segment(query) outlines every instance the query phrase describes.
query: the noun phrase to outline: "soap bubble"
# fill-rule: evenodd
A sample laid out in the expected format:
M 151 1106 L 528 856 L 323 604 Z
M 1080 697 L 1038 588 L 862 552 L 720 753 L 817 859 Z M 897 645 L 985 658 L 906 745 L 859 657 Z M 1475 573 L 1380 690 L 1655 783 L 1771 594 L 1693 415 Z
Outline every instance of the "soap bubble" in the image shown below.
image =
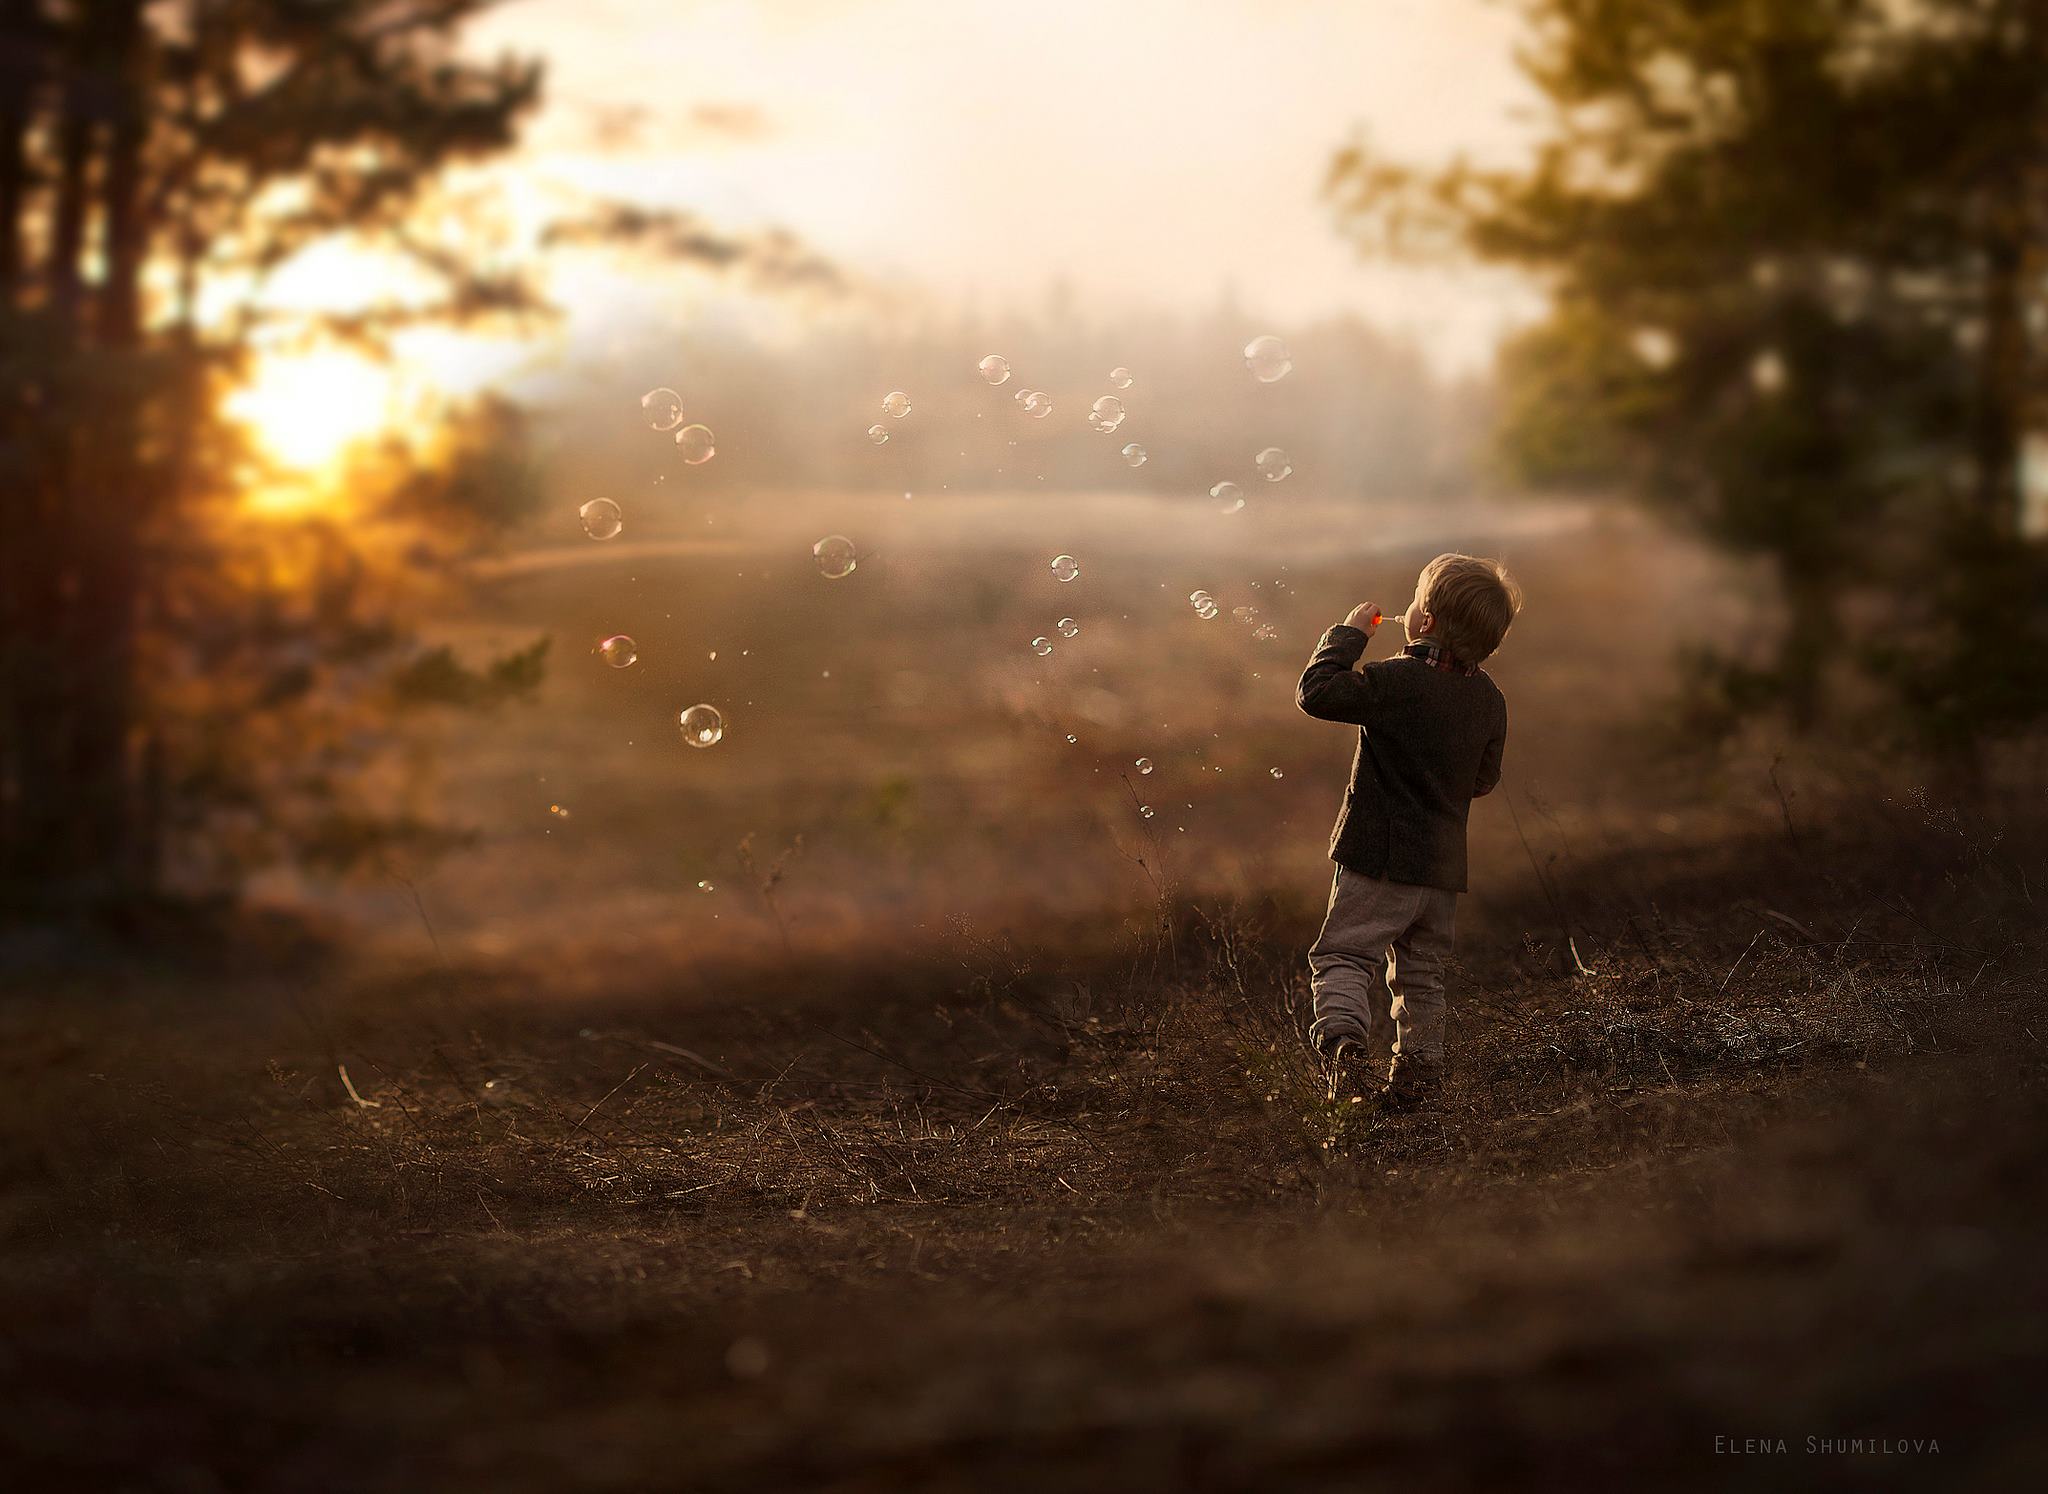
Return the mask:
M 1228 514 L 1241 510 L 1245 505 L 1243 490 L 1236 483 L 1226 480 L 1213 485 L 1209 494 L 1224 505 L 1222 512 Z
M 1008 360 L 998 355 L 991 354 L 980 360 L 978 367 L 983 378 L 991 385 L 1002 385 L 1010 376 L 1011 369 Z
M 1109 381 L 1114 389 L 1125 389 L 1130 387 L 1133 381 L 1132 373 L 1127 367 L 1119 366 L 1110 371 Z
M 911 407 L 910 399 L 907 394 L 899 390 L 888 393 L 882 401 L 883 411 L 891 417 L 899 419 L 908 414 Z
M 819 573 L 829 579 L 841 579 L 853 572 L 857 565 L 857 552 L 852 540 L 837 534 L 824 537 L 813 545 L 812 551 Z
M 1192 605 L 1199 606 L 1206 602 L 1212 600 L 1211 594 L 1204 590 L 1198 589 L 1190 594 L 1189 600 Z
M 1054 557 L 1050 564 L 1050 568 L 1055 578 L 1062 582 L 1070 582 L 1080 574 L 1080 565 L 1072 555 L 1061 554 Z
M 1031 399 L 1037 392 L 1027 386 L 1020 386 L 1013 394 L 1014 400 L 1021 406 Z
M 1148 805 L 1140 805 L 1139 812 L 1141 817 L 1148 820 L 1153 818 L 1155 814 L 1154 809 Z
M 1289 350 L 1281 340 L 1271 335 L 1261 335 L 1251 340 L 1244 349 L 1244 359 L 1254 378 L 1263 383 L 1273 383 L 1284 377 L 1293 367 Z
M 714 705 L 693 705 L 678 718 L 682 726 L 682 740 L 693 746 L 713 746 L 725 733 L 725 718 Z
M 1198 616 L 1203 620 L 1214 620 L 1219 614 L 1219 607 L 1212 601 L 1205 601 L 1197 605 L 1196 610 Z
M 1150 759 L 1145 757 L 1141 757 L 1135 760 L 1134 766 L 1141 775 L 1150 775 L 1154 770 L 1154 765 Z
M 1054 648 L 1048 637 L 1040 636 L 1033 639 L 1031 643 L 1032 650 L 1041 657 L 1049 655 Z
M 1276 780 L 1281 780 L 1284 776 L 1283 772 L 1279 767 L 1274 767 L 1268 770 L 1271 777 Z
M 1056 631 L 1063 637 L 1071 639 L 1076 636 L 1080 630 L 1077 621 L 1070 617 L 1062 617 L 1056 625 Z
M 640 403 L 651 429 L 664 432 L 674 429 L 682 419 L 683 405 L 678 392 L 666 387 L 657 387 L 642 395 Z
M 619 534 L 622 528 L 622 510 L 616 502 L 607 498 L 596 498 L 583 504 L 579 512 L 584 529 L 592 539 L 607 540 Z
M 634 640 L 626 635 L 615 635 L 602 640 L 596 647 L 596 652 L 607 665 L 614 668 L 627 668 L 637 661 L 637 647 Z
M 1041 391 L 1032 391 L 1029 397 L 1022 402 L 1025 413 L 1036 419 L 1041 419 L 1051 413 L 1052 403 L 1050 396 Z
M 1242 623 L 1250 624 L 1257 618 L 1258 612 L 1256 608 L 1248 606 L 1240 606 L 1233 609 L 1232 614 L 1234 619 Z
M 1269 447 L 1258 452 L 1254 460 L 1257 471 L 1268 483 L 1277 483 L 1290 475 L 1293 469 L 1286 453 L 1278 447 Z
M 1144 465 L 1149 455 L 1147 449 L 1141 444 L 1134 442 L 1123 446 L 1121 453 L 1123 458 L 1128 466 L 1134 468 Z
M 1112 395 L 1105 395 L 1094 401 L 1088 419 L 1090 426 L 1100 433 L 1112 433 L 1122 422 L 1125 417 L 1125 411 L 1121 400 Z
M 686 743 L 697 748 L 707 748 L 722 740 L 724 725 L 721 713 L 711 705 L 699 703 L 682 711 L 679 718 L 680 729 Z
M 700 465 L 710 460 L 716 453 L 715 438 L 710 428 L 701 424 L 693 424 L 682 427 L 676 434 L 675 440 L 685 464 Z
M 1065 740 L 1070 744 L 1078 744 L 1078 735 L 1070 733 L 1066 735 Z
M 871 443 L 878 446 L 886 443 L 889 439 L 889 433 L 886 427 L 879 423 L 869 426 L 866 434 Z

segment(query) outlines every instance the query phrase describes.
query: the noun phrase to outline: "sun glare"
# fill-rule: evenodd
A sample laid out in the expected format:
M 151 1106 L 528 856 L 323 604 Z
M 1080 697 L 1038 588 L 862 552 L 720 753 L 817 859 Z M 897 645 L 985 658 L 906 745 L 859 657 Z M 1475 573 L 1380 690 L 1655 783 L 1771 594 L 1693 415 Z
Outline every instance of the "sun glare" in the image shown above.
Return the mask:
M 228 397 L 223 407 L 229 417 L 246 427 L 273 461 L 297 474 L 314 475 L 333 466 L 350 445 L 389 429 L 395 417 L 395 389 L 390 371 L 365 357 L 347 351 L 264 357 L 248 383 Z

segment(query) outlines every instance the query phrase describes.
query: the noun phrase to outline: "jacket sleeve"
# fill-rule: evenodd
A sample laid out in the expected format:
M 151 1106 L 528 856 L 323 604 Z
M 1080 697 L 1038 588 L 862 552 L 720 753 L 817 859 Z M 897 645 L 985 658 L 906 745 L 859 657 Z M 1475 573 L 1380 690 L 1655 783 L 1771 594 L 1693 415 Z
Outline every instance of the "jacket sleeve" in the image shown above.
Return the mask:
M 1371 670 L 1360 673 L 1353 668 L 1365 650 L 1370 639 L 1363 630 L 1341 624 L 1331 627 L 1324 635 L 1298 683 L 1297 702 L 1304 714 L 1323 720 L 1367 727 L 1378 708 L 1384 704 L 1382 684 Z
M 1473 793 L 1474 798 L 1489 794 L 1500 782 L 1507 724 L 1505 709 L 1503 705 L 1500 723 L 1495 733 L 1485 747 L 1480 764 Z

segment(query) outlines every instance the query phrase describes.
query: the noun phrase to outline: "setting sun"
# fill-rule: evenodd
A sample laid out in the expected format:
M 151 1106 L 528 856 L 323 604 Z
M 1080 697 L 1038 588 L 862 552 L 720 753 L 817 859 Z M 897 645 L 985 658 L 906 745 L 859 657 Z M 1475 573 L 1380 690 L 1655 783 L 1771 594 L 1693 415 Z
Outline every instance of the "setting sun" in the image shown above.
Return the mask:
M 263 358 L 250 381 L 224 401 L 225 412 L 252 433 L 266 454 L 281 466 L 306 475 L 331 467 L 350 445 L 388 429 L 396 413 L 392 373 L 372 360 L 356 353 L 333 351 Z

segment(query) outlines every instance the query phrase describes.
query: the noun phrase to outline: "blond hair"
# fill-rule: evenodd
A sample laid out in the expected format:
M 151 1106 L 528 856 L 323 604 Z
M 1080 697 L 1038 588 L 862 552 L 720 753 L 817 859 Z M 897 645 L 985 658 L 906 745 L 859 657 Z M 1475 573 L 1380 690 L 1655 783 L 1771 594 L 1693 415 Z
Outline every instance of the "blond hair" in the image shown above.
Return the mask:
M 1433 619 L 1431 634 L 1457 662 L 1476 665 L 1496 651 L 1522 606 L 1522 591 L 1499 561 L 1448 552 L 1430 561 L 1419 574 L 1416 593 L 1423 611 Z

